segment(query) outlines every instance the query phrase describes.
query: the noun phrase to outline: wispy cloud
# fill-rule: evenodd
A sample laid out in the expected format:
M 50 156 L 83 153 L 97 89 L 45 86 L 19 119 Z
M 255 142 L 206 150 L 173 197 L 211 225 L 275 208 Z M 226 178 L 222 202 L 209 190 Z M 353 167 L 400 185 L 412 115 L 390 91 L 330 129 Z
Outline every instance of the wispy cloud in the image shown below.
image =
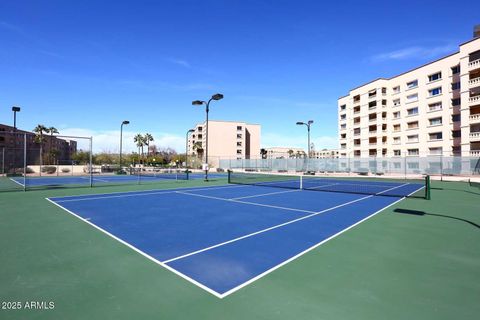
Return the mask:
M 147 90 L 151 91 L 167 89 L 170 90 L 188 91 L 203 90 L 212 90 L 218 87 L 209 83 L 203 83 L 199 82 L 195 83 L 171 83 L 160 81 L 152 81 L 134 80 L 130 80 L 126 79 L 124 80 L 120 80 L 115 82 L 117 85 L 131 88 Z
M 187 61 L 180 59 L 174 58 L 170 58 L 166 60 L 169 62 L 186 68 L 190 68 L 192 66 Z
M 279 97 L 256 96 L 250 95 L 238 95 L 237 98 L 242 100 L 246 100 L 267 103 L 285 105 L 289 105 L 297 107 L 310 108 L 319 108 L 335 106 L 337 102 L 333 101 L 330 103 L 327 101 L 317 102 L 303 101 L 291 99 L 287 99 Z
M 120 134 L 119 130 L 110 130 L 106 131 L 98 130 L 93 130 L 82 128 L 71 128 L 67 127 L 59 129 L 61 135 L 89 137 L 93 137 L 93 152 L 110 152 L 115 153 L 119 151 L 119 138 Z M 172 148 L 178 152 L 182 152 L 185 147 L 185 137 L 173 134 L 161 132 L 150 132 L 153 136 L 155 140 L 152 144 L 156 145 L 157 147 L 168 148 L 166 147 Z M 126 152 L 130 152 L 138 150 L 133 140 L 133 139 L 137 132 L 123 130 L 123 149 Z M 78 139 L 78 149 L 88 149 L 88 140 L 84 140 Z
M 416 58 L 433 58 L 442 55 L 454 52 L 457 46 L 451 45 L 444 45 L 442 46 L 427 47 L 419 46 L 413 46 L 400 49 L 388 52 L 377 54 L 371 57 L 371 60 L 375 62 L 381 62 L 391 60 L 404 60 Z

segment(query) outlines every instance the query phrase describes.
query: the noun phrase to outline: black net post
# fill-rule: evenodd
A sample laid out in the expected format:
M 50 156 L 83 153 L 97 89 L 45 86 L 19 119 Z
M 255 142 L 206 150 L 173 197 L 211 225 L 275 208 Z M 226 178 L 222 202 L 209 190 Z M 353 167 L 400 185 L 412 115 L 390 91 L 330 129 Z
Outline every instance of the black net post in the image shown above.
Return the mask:
M 430 177 L 428 174 L 425 178 L 425 199 L 427 200 L 431 200 L 431 190 L 430 181 Z

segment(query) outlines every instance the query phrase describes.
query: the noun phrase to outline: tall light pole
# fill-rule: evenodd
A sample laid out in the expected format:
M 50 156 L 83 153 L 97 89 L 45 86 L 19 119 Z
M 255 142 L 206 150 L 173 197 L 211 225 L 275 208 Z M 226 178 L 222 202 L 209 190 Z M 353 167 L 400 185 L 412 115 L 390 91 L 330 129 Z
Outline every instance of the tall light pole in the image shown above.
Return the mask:
M 120 145 L 119 162 L 119 167 L 120 167 L 119 171 L 122 172 L 122 143 L 123 129 L 123 125 L 128 125 L 130 122 L 126 120 L 125 120 L 121 123 L 120 140 Z
M 311 156 L 310 148 L 311 150 L 310 143 L 310 127 L 313 123 L 314 122 L 313 120 L 309 120 L 309 121 L 305 123 L 306 122 L 298 122 L 295 124 L 299 125 L 303 125 L 307 126 L 308 136 L 308 158 L 312 157 Z
M 209 109 L 209 105 L 212 100 L 216 100 L 217 101 L 223 99 L 223 94 L 217 93 L 212 96 L 208 101 L 196 100 L 192 102 L 192 105 L 206 105 L 206 120 L 205 133 L 206 137 L 205 156 L 205 161 L 204 165 L 205 175 L 205 181 L 208 181 L 208 169 L 209 171 L 208 164 L 208 123 Z
M 186 158 L 185 165 L 188 172 L 188 138 L 189 134 L 194 132 L 196 130 L 192 129 L 189 129 L 186 134 L 186 141 L 185 150 L 186 154 L 185 155 L 186 157 L 185 160 Z
M 16 130 L 17 132 L 16 123 L 16 113 L 21 111 L 21 108 L 17 106 L 13 106 L 12 109 L 12 110 L 14 114 L 13 134 L 14 141 L 13 154 L 13 168 L 15 174 L 16 172 L 16 168 L 15 170 L 16 164 L 16 147 L 17 149 L 16 142 Z

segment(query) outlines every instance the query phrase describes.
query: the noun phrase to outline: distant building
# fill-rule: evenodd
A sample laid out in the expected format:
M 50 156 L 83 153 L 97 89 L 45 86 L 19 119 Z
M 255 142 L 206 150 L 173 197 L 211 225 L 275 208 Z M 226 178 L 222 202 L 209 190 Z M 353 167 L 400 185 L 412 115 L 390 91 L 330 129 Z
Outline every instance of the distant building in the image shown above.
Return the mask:
M 208 125 L 208 156 L 210 166 L 217 167 L 220 159 L 255 159 L 260 157 L 260 144 L 261 126 L 258 124 L 249 124 L 244 122 L 234 121 L 227 121 L 209 120 Z M 193 132 L 188 139 L 188 153 L 195 156 L 200 159 L 204 159 L 205 155 L 206 139 L 207 139 L 205 127 L 205 122 L 196 125 Z
M 335 149 L 323 149 L 325 150 L 316 151 L 312 151 L 311 157 L 314 158 L 320 159 L 327 158 L 339 158 L 340 153 L 339 150 Z
M 268 147 L 270 148 L 265 148 L 266 152 L 266 155 L 267 159 L 276 159 L 287 158 L 304 157 L 306 153 L 304 149 L 300 148 L 290 147 Z
M 26 138 L 27 156 L 26 160 L 28 165 L 36 165 L 40 164 L 40 146 L 35 140 L 35 133 L 18 129 L 14 130 L 12 126 L 0 124 L 0 173 L 7 173 L 8 169 L 17 168 L 22 168 L 24 164 L 24 136 L 26 133 Z M 52 138 L 46 133 L 42 147 L 43 157 L 43 164 L 56 164 L 57 161 L 70 161 L 72 157 L 77 151 L 77 142 L 72 140 L 66 140 L 53 136 Z

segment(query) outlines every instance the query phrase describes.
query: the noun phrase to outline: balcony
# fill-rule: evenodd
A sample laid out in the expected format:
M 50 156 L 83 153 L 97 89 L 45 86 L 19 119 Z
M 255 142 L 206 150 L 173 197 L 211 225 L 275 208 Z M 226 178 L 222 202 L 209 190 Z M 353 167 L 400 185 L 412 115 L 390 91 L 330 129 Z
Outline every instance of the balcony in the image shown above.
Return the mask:
M 480 150 L 471 150 L 470 152 L 470 156 L 475 157 L 480 157 Z
M 476 78 L 469 80 L 468 84 L 470 84 L 468 85 L 472 87 L 479 86 L 480 84 L 480 77 Z
M 472 142 L 478 142 L 476 141 L 480 142 L 480 131 L 476 132 L 470 132 L 470 136 L 469 134 L 470 140 Z
M 476 95 L 478 96 L 469 97 L 468 103 L 469 102 L 471 104 L 473 104 L 480 103 L 480 95 Z
M 478 59 L 473 61 L 472 61 L 468 63 L 468 69 L 473 69 L 480 68 L 480 59 Z
M 475 123 L 480 123 L 480 113 L 476 114 L 474 114 L 469 116 L 470 123 L 474 124 Z

